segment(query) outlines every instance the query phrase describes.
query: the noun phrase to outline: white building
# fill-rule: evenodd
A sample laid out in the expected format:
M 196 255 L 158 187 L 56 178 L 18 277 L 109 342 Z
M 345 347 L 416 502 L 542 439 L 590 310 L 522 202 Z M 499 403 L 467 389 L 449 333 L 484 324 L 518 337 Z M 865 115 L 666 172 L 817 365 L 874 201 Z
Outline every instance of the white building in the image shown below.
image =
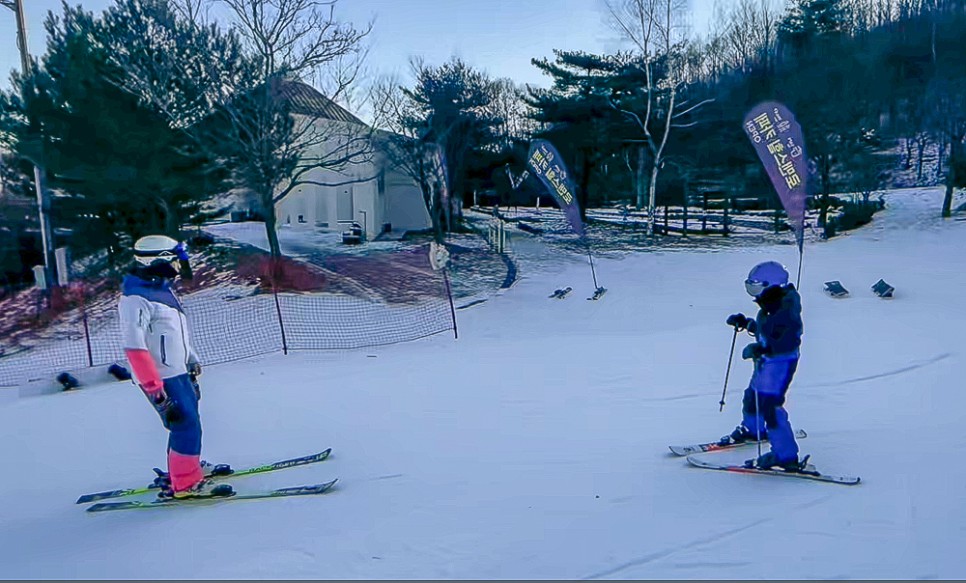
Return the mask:
M 419 187 L 410 177 L 388 167 L 384 156 L 376 149 L 370 161 L 349 165 L 339 171 L 328 169 L 315 169 L 304 178 L 318 184 L 302 184 L 276 204 L 275 211 L 279 225 L 344 231 L 353 221 L 362 226 L 370 240 L 382 233 L 390 231 L 397 232 L 428 229 L 432 224 Z M 282 97 L 289 100 L 296 116 L 301 115 L 314 120 L 314 124 L 337 124 L 343 127 L 358 126 L 359 133 L 368 133 L 369 129 L 365 123 L 306 84 L 295 82 L 286 82 L 281 91 Z

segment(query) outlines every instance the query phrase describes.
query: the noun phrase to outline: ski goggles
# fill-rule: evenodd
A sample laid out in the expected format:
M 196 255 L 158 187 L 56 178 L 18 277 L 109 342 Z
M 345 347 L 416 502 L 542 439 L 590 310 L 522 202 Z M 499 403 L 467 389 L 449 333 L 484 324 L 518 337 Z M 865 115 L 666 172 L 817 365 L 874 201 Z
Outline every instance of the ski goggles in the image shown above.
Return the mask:
M 769 285 L 765 282 L 759 281 L 751 279 L 745 279 L 745 285 L 747 293 L 753 297 L 758 297 Z
M 152 250 L 135 250 L 134 255 L 140 262 L 146 265 L 150 265 L 167 262 L 173 263 L 177 260 L 188 261 L 189 259 L 186 243 L 182 242 L 172 249 Z

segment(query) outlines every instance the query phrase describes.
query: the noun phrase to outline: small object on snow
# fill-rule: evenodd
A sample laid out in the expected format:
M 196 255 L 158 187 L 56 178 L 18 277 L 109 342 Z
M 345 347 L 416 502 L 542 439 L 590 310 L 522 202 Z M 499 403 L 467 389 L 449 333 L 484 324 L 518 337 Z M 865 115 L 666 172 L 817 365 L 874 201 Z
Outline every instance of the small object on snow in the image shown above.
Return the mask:
M 849 296 L 848 290 L 844 288 L 840 282 L 836 280 L 833 281 L 825 282 L 824 287 L 824 291 L 833 298 L 844 298 Z
M 603 287 L 598 287 L 595 291 L 592 297 L 586 298 L 589 300 L 598 300 L 606 293 L 607 289 Z
M 67 372 L 61 372 L 56 378 L 57 382 L 59 382 L 62 386 L 64 391 L 70 390 L 81 386 L 77 378 Z
M 789 471 L 774 469 L 749 468 L 743 465 L 733 465 L 716 463 L 707 461 L 702 458 L 707 456 L 688 455 L 686 459 L 692 465 L 698 468 L 748 474 L 755 474 L 765 476 L 777 476 L 806 479 L 845 485 L 855 485 L 860 483 L 860 478 L 856 476 L 842 476 L 823 474 L 817 471 L 814 466 L 808 465 L 801 471 Z
M 548 297 L 556 299 L 564 299 L 572 290 L 572 288 L 568 286 L 569 287 L 557 289 Z
M 685 456 L 696 453 L 719 451 L 726 449 L 731 449 L 744 446 L 757 444 L 759 441 L 748 441 L 723 445 L 718 441 L 705 443 L 689 445 L 668 446 L 672 453 L 678 456 Z M 803 439 L 807 437 L 807 433 L 802 430 L 796 430 L 795 435 L 795 439 Z M 761 443 L 768 443 L 767 437 L 761 441 Z
M 114 362 L 108 369 L 108 373 L 114 377 L 119 381 L 124 381 L 131 380 L 132 376 L 128 369 Z
M 445 245 L 439 244 L 434 241 L 430 243 L 429 257 L 431 266 L 435 272 L 445 268 L 450 258 L 450 255 Z
M 871 287 L 872 290 L 878 297 L 890 299 L 894 297 L 894 293 L 895 289 L 881 278 L 878 282 Z
M 342 240 L 343 244 L 361 244 L 365 239 L 365 234 L 361 225 L 356 222 L 352 222 L 349 228 L 342 233 Z
M 327 482 L 317 484 L 268 490 L 254 491 L 246 493 L 236 493 L 230 496 L 179 499 L 175 498 L 162 498 L 151 501 L 138 501 L 104 502 L 95 504 L 87 508 L 87 512 L 100 512 L 116 510 L 143 509 L 197 504 L 202 505 L 233 501 L 323 494 L 329 491 L 337 481 L 337 478 Z

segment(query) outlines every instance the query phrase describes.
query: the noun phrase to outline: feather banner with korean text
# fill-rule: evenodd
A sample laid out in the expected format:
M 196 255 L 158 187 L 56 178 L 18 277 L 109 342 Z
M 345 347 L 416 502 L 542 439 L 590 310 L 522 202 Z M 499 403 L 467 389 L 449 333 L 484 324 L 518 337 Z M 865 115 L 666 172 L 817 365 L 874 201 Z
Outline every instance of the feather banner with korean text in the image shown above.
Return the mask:
M 557 202 L 569 221 L 574 232 L 580 236 L 584 235 L 584 228 L 580 213 L 580 209 L 576 197 L 576 189 L 562 158 L 555 148 L 546 140 L 539 139 L 532 142 L 529 150 L 527 164 L 531 172 L 541 180 Z
M 751 109 L 744 119 L 744 129 L 759 156 L 788 216 L 801 253 L 803 247 L 805 210 L 807 197 L 806 182 L 808 174 L 808 166 L 802 129 L 791 111 L 779 102 L 764 102 Z

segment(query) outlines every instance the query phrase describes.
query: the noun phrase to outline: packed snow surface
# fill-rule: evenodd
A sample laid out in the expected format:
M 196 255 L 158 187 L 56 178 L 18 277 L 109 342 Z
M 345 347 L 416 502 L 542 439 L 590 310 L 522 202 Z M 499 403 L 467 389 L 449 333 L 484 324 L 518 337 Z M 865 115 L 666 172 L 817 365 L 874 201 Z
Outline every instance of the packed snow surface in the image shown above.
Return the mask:
M 315 483 L 338 476 L 338 487 L 325 496 L 93 514 L 73 502 L 83 492 L 146 484 L 165 459 L 165 432 L 138 389 L 125 382 L 43 397 L 0 397 L 0 578 L 794 578 L 964 578 L 966 530 L 966 389 L 963 385 L 966 271 L 966 222 L 939 219 L 940 189 L 909 189 L 886 194 L 887 207 L 870 225 L 843 237 L 806 244 L 802 277 L 805 331 L 802 360 L 787 403 L 793 425 L 810 433 L 799 444 L 821 471 L 862 476 L 858 486 L 704 471 L 670 455 L 666 446 L 714 439 L 730 431 L 739 420 L 741 394 L 752 367 L 736 355 L 723 414 L 718 411 L 732 333 L 723 321 L 730 313 L 755 311 L 741 283 L 756 262 L 777 258 L 795 274 L 799 259 L 794 245 L 648 251 L 597 258 L 597 278 L 609 290 L 600 302 L 586 301 L 594 287 L 586 256 L 553 254 L 532 237 L 512 241 L 522 279 L 510 289 L 458 314 L 459 340 L 445 334 L 407 344 L 339 352 L 280 354 L 207 368 L 202 377 L 206 459 L 241 467 L 333 448 L 332 458 L 320 464 L 233 481 L 237 490 Z M 826 280 L 840 280 L 852 296 L 834 300 L 821 291 Z M 893 300 L 879 299 L 868 289 L 881 277 L 897 289 Z M 713 456 L 740 461 L 755 454 L 754 446 Z M 554 288 L 575 288 L 565 301 L 547 299 Z

